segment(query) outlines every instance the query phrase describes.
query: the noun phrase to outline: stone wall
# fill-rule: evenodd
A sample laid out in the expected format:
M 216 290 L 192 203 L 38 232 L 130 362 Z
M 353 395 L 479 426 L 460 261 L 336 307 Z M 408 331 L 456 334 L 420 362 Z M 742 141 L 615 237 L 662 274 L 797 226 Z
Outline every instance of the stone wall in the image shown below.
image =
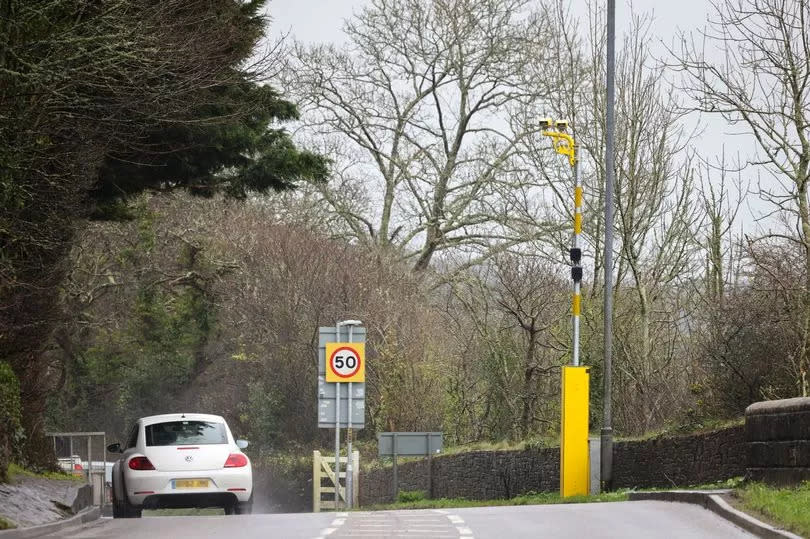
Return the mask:
M 398 464 L 398 485 L 400 491 L 423 491 L 433 498 L 446 498 L 489 499 L 508 498 L 529 492 L 551 491 L 559 489 L 559 448 L 549 448 L 536 450 L 514 451 L 478 451 L 435 457 L 432 461 L 432 482 L 429 472 L 429 463 L 426 459 Z M 393 500 L 393 475 L 391 467 L 364 472 L 360 476 L 360 505 L 389 502 Z
M 795 398 L 782 400 L 760 402 L 750 405 L 746 410 L 746 421 L 745 428 L 747 444 L 748 474 L 752 479 L 778 485 L 796 484 L 810 479 L 810 398 Z
M 530 492 L 559 491 L 559 448 L 546 448 L 536 450 L 516 451 L 479 451 L 441 456 L 432 459 L 432 482 L 429 478 L 428 460 L 423 460 L 401 463 L 398 467 L 399 491 L 421 490 L 429 493 L 432 498 L 461 497 L 480 500 L 506 498 Z M 614 443 L 614 487 L 619 488 L 635 487 L 639 488 L 685 486 L 715 482 L 746 474 L 745 430 L 742 425 L 713 432 L 688 436 Z M 393 500 L 392 468 L 388 467 L 360 473 L 360 505 L 389 502 Z
M 745 428 L 741 425 L 708 433 L 677 437 L 661 437 L 640 441 L 614 442 L 613 474 L 614 476 L 613 487 L 620 488 L 682 487 L 710 483 L 738 476 L 744 476 L 746 472 Z

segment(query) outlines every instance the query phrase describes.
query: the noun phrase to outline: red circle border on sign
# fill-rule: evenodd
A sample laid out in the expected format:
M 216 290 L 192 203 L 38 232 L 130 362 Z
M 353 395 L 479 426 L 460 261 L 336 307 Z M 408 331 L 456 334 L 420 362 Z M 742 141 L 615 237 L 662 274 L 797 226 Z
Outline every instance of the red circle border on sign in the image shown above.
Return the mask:
M 329 359 L 329 368 L 332 374 L 340 378 L 350 378 L 356 375 L 359 371 L 361 367 L 362 360 L 358 351 L 354 348 L 348 346 L 344 346 L 334 350 L 332 354 Z M 337 353 L 344 350 L 351 350 L 357 359 L 357 366 L 353 372 L 349 374 L 345 375 L 340 374 L 334 369 L 332 361 Z

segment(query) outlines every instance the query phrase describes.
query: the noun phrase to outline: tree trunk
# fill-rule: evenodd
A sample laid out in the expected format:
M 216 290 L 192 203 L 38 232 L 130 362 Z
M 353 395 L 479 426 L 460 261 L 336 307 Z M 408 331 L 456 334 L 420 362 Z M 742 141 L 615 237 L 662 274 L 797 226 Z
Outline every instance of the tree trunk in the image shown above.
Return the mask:
M 536 391 L 534 385 L 534 381 L 536 369 L 534 362 L 534 358 L 538 333 L 533 324 L 528 332 L 529 341 L 524 360 L 523 403 L 523 407 L 521 421 L 521 435 L 525 440 L 529 433 L 534 412 L 534 403 L 536 399 Z

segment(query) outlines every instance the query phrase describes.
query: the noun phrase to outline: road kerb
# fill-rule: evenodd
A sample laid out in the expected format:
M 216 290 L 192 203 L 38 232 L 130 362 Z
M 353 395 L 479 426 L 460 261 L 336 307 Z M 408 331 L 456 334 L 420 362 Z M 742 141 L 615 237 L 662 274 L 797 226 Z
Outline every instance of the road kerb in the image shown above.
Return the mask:
M 55 522 L 28 527 L 0 531 L 0 539 L 31 539 L 45 535 L 52 534 L 63 529 L 83 524 L 98 519 L 102 513 L 97 505 L 84 509 L 77 514 L 69 518 Z
M 724 500 L 722 496 L 731 492 L 730 490 L 701 491 L 678 490 L 676 491 L 632 492 L 628 494 L 629 501 L 640 501 L 645 500 L 687 503 L 699 505 L 711 511 L 739 527 L 761 538 L 774 539 L 801 539 L 801 536 L 792 533 L 775 527 L 759 520 L 733 507 Z

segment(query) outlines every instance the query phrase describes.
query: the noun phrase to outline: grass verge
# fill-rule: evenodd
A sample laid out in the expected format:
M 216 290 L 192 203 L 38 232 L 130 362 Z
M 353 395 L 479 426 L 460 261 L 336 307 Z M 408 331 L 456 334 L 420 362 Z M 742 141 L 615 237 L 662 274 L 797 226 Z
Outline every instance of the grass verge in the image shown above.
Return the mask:
M 204 516 L 223 515 L 225 514 L 223 508 L 181 508 L 179 509 L 166 509 L 144 510 L 143 513 L 144 516 Z
M 755 514 L 760 514 L 766 519 L 783 528 L 806 537 L 810 537 L 810 482 L 806 482 L 797 487 L 785 488 L 775 488 L 759 483 L 752 483 L 735 490 L 735 497 L 741 502 L 742 508 Z
M 16 525 L 8 520 L 0 516 L 0 530 L 15 529 Z
M 15 479 L 19 476 L 57 480 L 67 480 L 71 481 L 84 482 L 84 476 L 76 476 L 60 472 L 52 472 L 36 473 L 23 468 L 16 464 L 10 463 L 8 470 L 8 475 L 11 480 Z
M 381 504 L 359 508 L 358 510 L 368 511 L 381 510 L 420 509 L 433 509 L 493 506 L 557 504 L 568 503 L 584 503 L 607 502 L 628 501 L 627 490 L 614 492 L 605 493 L 594 496 L 576 496 L 563 499 L 556 493 L 530 493 L 508 499 L 482 500 L 468 500 L 463 498 L 417 499 L 420 497 L 409 494 L 403 496 L 400 492 L 400 500 L 405 500 L 389 504 Z

